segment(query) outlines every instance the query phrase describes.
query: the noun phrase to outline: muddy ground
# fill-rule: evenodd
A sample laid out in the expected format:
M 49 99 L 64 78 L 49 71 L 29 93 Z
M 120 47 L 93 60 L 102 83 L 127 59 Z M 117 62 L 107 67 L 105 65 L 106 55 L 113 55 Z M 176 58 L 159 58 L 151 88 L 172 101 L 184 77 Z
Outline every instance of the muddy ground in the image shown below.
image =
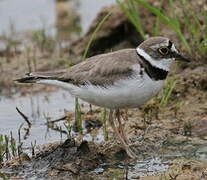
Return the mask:
M 103 144 L 94 143 L 81 140 L 81 136 L 75 140 L 72 136 L 64 142 L 59 142 L 46 145 L 37 150 L 34 157 L 23 154 L 19 157 L 10 161 L 5 162 L 0 172 L 2 177 L 6 176 L 23 179 L 35 178 L 42 179 L 124 179 L 159 179 L 183 180 L 196 179 L 202 180 L 207 179 L 207 100 L 207 68 L 206 57 L 195 56 L 192 62 L 188 64 L 178 64 L 173 67 L 173 71 L 170 75 L 169 79 L 176 79 L 176 85 L 168 102 L 164 106 L 160 107 L 160 98 L 162 93 L 140 109 L 135 109 L 124 112 L 127 117 L 124 123 L 126 132 L 133 143 L 133 147 L 137 150 L 138 156 L 137 160 L 130 159 L 115 138 L 109 126 L 108 128 L 109 136 L 109 140 Z M 85 46 L 99 19 L 109 12 L 111 8 L 105 8 L 98 16 L 85 36 L 72 43 L 70 47 L 66 47 L 58 51 L 51 52 L 49 48 L 42 51 L 37 47 L 35 53 L 32 51 L 33 43 L 31 42 L 31 50 L 27 51 L 13 50 L 1 52 L 0 56 L 1 60 L 1 72 L 0 83 L 2 94 L 8 95 L 17 91 L 23 95 L 28 92 L 31 85 L 19 85 L 14 83 L 13 79 L 28 71 L 59 69 L 80 62 Z M 119 8 L 115 8 L 115 12 L 102 27 L 90 49 L 88 56 L 90 56 L 104 52 L 131 47 L 136 47 L 142 40 L 141 36 L 138 34 Z M 98 129 L 103 127 L 100 118 L 100 109 L 89 114 L 86 109 L 83 113 L 83 120 L 99 120 L 101 127 L 93 127 L 90 133 L 95 133 Z M 171 31 L 164 29 L 161 34 L 169 37 L 179 45 L 179 41 Z M 35 86 L 34 93 L 40 91 L 56 91 L 54 87 Z M 143 24 L 147 23 L 154 18 L 152 15 L 142 10 L 142 15 L 149 18 L 143 18 Z M 148 167 L 141 171 L 135 169 L 140 162 L 144 162 L 143 165 Z M 161 170 L 150 170 L 150 167 L 160 166 Z M 155 159 L 162 159 L 156 161 L 150 165 L 148 163 Z M 146 26 L 146 31 L 150 34 L 150 27 Z M 140 164 L 138 169 L 142 169 Z M 115 41 L 111 41 L 112 37 Z

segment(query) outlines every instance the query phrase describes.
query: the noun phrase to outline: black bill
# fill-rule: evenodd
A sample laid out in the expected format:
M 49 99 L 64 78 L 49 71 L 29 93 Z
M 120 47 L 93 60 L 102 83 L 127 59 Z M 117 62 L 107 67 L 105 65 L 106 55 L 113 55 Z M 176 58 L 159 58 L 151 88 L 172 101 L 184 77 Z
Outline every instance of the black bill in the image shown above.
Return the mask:
M 178 61 L 190 62 L 192 60 L 190 58 L 183 55 L 179 53 L 174 52 L 173 55 L 174 58 Z

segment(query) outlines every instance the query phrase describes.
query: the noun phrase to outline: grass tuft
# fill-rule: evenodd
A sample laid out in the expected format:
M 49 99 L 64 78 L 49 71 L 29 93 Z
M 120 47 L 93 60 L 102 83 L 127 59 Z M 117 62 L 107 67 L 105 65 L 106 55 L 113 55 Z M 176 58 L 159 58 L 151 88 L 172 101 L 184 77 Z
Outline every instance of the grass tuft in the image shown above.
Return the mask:
M 8 160 L 12 159 L 12 158 L 17 156 L 17 145 L 16 141 L 13 137 L 12 133 L 10 133 L 10 138 L 9 136 L 0 134 L 0 169 L 3 164 L 4 160 Z
M 92 34 L 86 47 L 84 53 L 82 57 L 82 60 L 86 60 L 85 59 L 88 53 L 90 47 L 92 43 L 96 36 L 96 35 L 102 26 L 108 18 L 112 13 L 112 9 L 108 14 L 105 15 L 107 16 L 104 16 L 100 23 L 99 23 Z
M 161 97 L 160 103 L 161 104 L 159 104 L 161 108 L 165 106 L 168 102 L 171 96 L 173 89 L 175 88 L 176 82 L 175 78 L 169 78 L 168 77 L 167 82 L 163 90 L 162 99 Z
M 181 41 L 185 49 L 190 53 L 194 52 L 194 56 L 198 57 L 203 60 L 207 55 L 207 12 L 203 7 L 198 14 L 195 9 L 191 8 L 189 2 L 185 0 L 181 0 L 179 4 L 172 0 L 167 0 L 168 6 L 167 10 L 162 7 L 164 0 L 159 3 L 159 7 L 156 7 L 147 2 L 143 0 L 127 0 L 123 2 L 121 0 L 117 0 L 117 3 L 126 15 L 131 23 L 133 24 L 136 29 L 144 39 L 146 39 L 146 35 L 142 26 L 140 14 L 137 8 L 143 7 L 147 9 L 151 13 L 155 15 L 156 17 L 155 21 L 152 22 L 153 26 L 151 31 L 151 35 L 155 36 L 159 35 L 160 26 L 160 22 L 162 22 L 168 26 L 172 30 L 176 33 L 177 36 Z M 180 9 L 180 13 L 177 12 L 178 7 Z
M 158 9 L 146 2 L 142 0 L 129 0 L 132 1 L 136 2 L 140 5 L 144 7 L 150 11 L 150 12 L 154 14 L 161 20 L 171 28 L 177 35 L 183 43 L 183 44 L 188 51 L 189 52 L 191 52 L 191 48 L 190 47 L 181 30 L 179 22 L 177 19 L 178 18 L 171 18 L 165 15 Z
M 134 26 L 136 28 L 137 32 L 139 32 L 143 39 L 146 39 L 146 36 L 144 30 L 143 30 L 139 14 L 139 12 L 136 6 L 135 6 L 133 1 L 131 0 L 125 1 L 127 2 L 122 2 L 119 0 L 117 0 L 117 2 L 119 6 L 125 13 L 128 18 Z

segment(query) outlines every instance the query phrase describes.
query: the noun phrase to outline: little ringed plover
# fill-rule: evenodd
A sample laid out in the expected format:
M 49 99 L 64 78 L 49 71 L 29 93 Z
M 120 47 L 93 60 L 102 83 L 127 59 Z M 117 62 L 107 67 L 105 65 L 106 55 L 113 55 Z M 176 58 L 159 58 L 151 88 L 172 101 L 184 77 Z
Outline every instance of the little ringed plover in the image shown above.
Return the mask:
M 171 65 L 175 60 L 179 60 L 189 62 L 190 60 L 179 53 L 174 44 L 168 38 L 162 37 L 153 37 L 144 41 L 135 49 L 125 49 L 109 53 L 99 55 L 91 57 L 80 63 L 68 69 L 51 72 L 37 72 L 27 73 L 25 77 L 16 80 L 21 83 L 34 83 L 58 86 L 66 90 L 71 94 L 91 104 L 110 109 L 109 117 L 109 121 L 122 144 L 130 156 L 134 156 L 134 154 L 128 146 L 128 140 L 125 135 L 121 122 L 119 114 L 119 108 L 137 108 L 144 104 L 158 93 L 162 88 L 167 77 Z M 117 129 L 113 115 L 116 110 L 116 113 L 119 126 Z

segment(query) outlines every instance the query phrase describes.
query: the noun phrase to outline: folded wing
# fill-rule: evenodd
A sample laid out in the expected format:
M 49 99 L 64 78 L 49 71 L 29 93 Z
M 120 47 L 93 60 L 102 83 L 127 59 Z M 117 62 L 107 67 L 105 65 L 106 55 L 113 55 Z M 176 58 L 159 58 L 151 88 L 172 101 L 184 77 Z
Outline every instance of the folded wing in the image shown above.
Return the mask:
M 42 79 L 48 79 L 52 80 L 52 79 L 73 84 L 78 86 L 87 84 L 88 83 L 101 86 L 114 84 L 118 80 L 125 79 L 131 76 L 136 72 L 142 71 L 138 63 L 140 60 L 136 53 L 136 49 L 126 49 L 110 53 L 100 55 L 91 57 L 80 63 L 68 69 L 52 72 L 34 72 L 26 74 L 26 77 L 17 80 L 18 82 L 23 83 L 34 83 Z

